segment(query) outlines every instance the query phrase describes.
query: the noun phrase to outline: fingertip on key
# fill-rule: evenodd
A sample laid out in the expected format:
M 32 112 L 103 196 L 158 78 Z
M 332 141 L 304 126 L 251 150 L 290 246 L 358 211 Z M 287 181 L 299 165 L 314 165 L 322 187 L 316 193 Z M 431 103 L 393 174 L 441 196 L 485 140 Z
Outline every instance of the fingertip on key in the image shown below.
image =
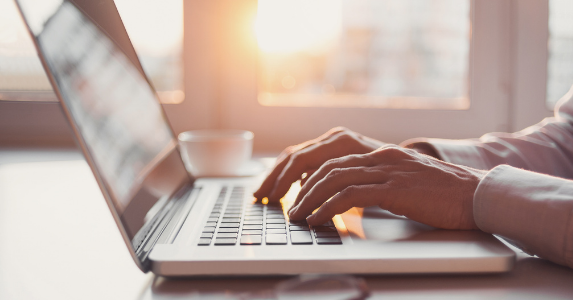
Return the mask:
M 316 218 L 315 214 L 311 214 L 313 215 L 310 215 L 307 217 L 306 218 L 307 223 L 310 225 L 314 225 L 314 222 L 313 222 Z

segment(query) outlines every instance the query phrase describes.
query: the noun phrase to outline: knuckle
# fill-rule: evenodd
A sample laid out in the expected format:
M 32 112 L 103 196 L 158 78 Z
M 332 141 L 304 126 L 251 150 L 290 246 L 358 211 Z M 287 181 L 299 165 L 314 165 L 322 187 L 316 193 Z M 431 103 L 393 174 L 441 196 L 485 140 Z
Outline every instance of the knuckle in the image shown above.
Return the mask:
M 345 188 L 340 192 L 340 196 L 345 199 L 348 199 L 348 201 L 351 201 L 354 197 L 358 191 L 358 187 L 353 185 Z
M 342 162 L 342 158 L 334 158 L 327 160 L 324 164 L 325 167 L 333 167 L 341 163 Z
M 383 155 L 395 158 L 401 158 L 409 156 L 407 155 L 409 154 L 405 152 L 403 148 L 400 148 L 396 146 L 390 146 L 385 148 L 384 148 L 379 152 Z
M 290 159 L 290 164 L 293 165 L 301 163 L 304 159 L 304 153 L 298 152 L 291 154 Z
M 330 129 L 334 132 L 342 132 L 349 131 L 349 129 L 343 126 L 336 126 L 338 127 L 334 127 L 333 129 Z
M 339 168 L 335 168 L 331 170 L 330 170 L 326 176 L 327 179 L 333 179 L 341 175 L 343 171 L 343 170 Z

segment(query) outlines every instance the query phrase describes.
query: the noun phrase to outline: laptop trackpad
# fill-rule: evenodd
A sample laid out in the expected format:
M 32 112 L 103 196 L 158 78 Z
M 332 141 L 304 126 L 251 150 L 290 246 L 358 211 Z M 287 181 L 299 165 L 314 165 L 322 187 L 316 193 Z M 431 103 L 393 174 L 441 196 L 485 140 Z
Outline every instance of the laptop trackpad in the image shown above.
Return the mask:
M 401 241 L 455 241 L 466 240 L 468 232 L 466 231 L 447 230 L 439 229 L 410 220 L 402 216 L 398 216 L 391 213 L 378 207 L 370 207 L 366 208 L 354 208 L 341 215 L 347 230 L 353 241 L 358 242 L 364 240 L 380 242 Z

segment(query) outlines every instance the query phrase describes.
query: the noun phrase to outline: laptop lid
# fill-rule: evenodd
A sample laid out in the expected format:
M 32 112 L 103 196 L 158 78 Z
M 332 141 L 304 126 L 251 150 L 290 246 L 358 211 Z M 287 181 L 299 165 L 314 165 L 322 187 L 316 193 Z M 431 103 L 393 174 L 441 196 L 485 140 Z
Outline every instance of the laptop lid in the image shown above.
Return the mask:
M 156 223 L 162 205 L 167 205 L 174 194 L 192 183 L 193 179 L 186 171 L 177 148 L 177 142 L 155 93 L 144 74 L 131 44 L 112 0 L 75 1 L 61 0 L 15 0 L 33 38 L 43 65 L 87 161 L 90 165 L 132 255 L 138 266 L 145 271 L 149 270 L 145 255 L 139 255 L 138 249 L 145 243 L 151 226 Z M 115 23 L 123 29 L 111 32 L 98 25 L 97 18 L 107 23 Z

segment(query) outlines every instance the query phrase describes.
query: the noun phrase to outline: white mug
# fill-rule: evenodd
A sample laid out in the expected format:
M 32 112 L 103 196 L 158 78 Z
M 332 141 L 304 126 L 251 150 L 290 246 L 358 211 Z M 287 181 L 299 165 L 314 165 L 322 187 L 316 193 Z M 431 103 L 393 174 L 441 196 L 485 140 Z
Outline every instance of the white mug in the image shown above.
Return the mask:
M 178 138 L 183 161 L 188 171 L 195 177 L 214 177 L 237 176 L 242 165 L 248 162 L 251 158 L 254 134 L 252 132 L 244 130 L 216 130 L 196 130 L 183 132 L 179 134 Z

